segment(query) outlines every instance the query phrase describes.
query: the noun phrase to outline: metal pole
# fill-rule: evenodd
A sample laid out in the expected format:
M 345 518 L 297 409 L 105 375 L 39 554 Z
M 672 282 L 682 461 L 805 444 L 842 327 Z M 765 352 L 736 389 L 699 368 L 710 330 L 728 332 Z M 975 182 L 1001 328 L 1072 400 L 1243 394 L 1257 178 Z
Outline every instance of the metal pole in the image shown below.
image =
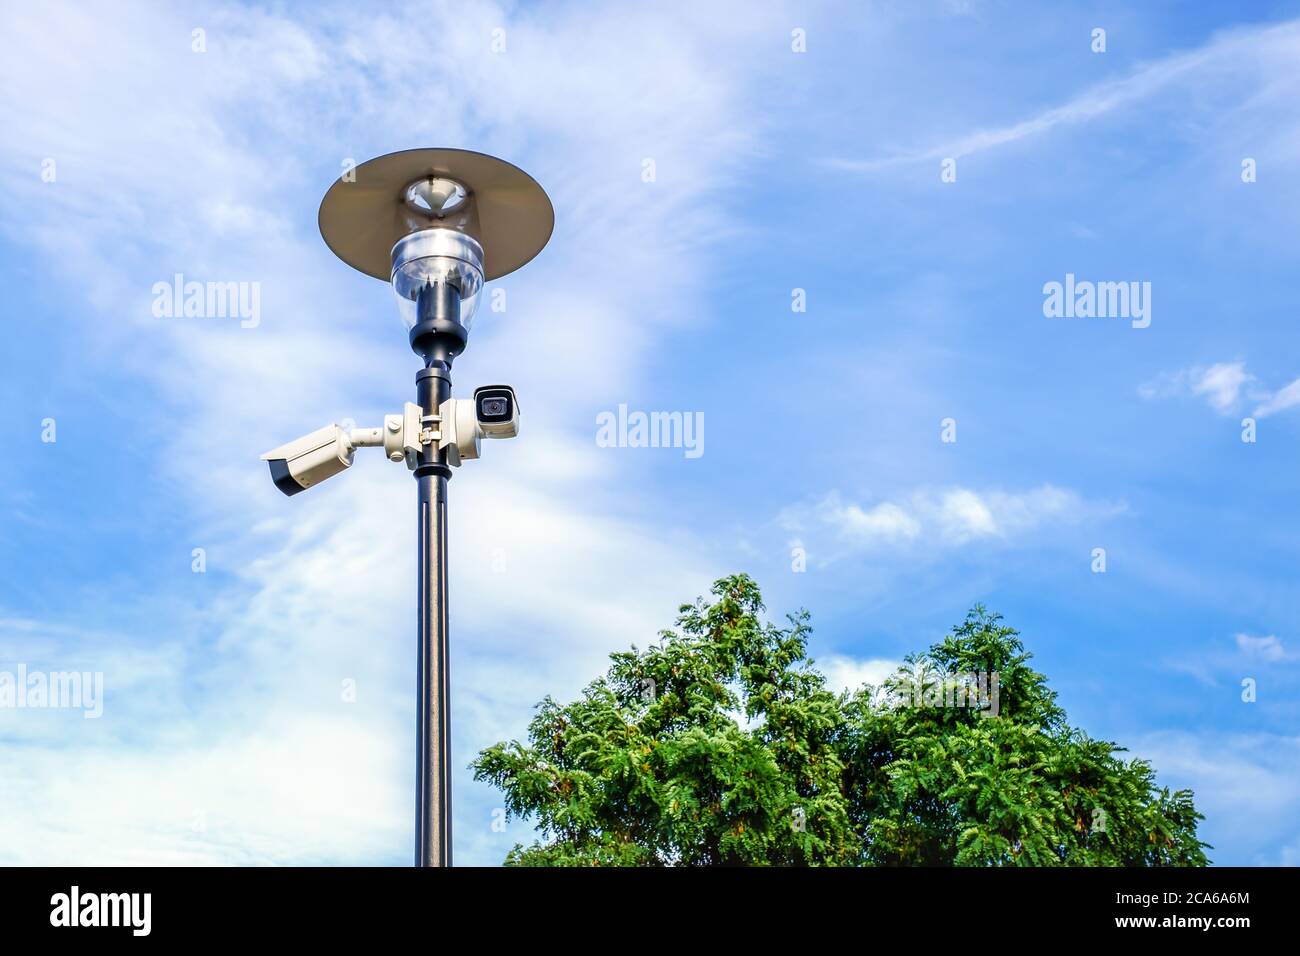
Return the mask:
M 364 274 L 391 281 L 404 322 L 410 326 L 410 344 L 425 366 L 417 376 L 417 399 L 423 420 L 414 470 L 418 491 L 418 579 L 416 866 L 438 866 L 451 864 L 451 813 L 449 655 L 447 591 L 447 484 L 451 475 L 448 459 L 460 465 L 459 444 L 445 456 L 437 441 L 424 442 L 439 425 L 435 417 L 450 395 L 451 364 L 467 345 L 468 328 L 462 324 L 462 295 L 470 303 L 463 316 L 468 323 L 483 283 L 514 272 L 540 253 L 554 230 L 554 208 L 542 187 L 522 170 L 493 156 L 460 149 L 409 149 L 374 158 L 334 182 L 321 202 L 318 219 L 323 240 L 341 260 Z M 302 463 L 313 470 L 304 484 L 291 469 L 288 460 L 266 456 L 276 485 L 289 495 L 346 468 L 346 460 Z M 401 451 L 388 449 L 389 457 L 409 463 L 415 445 L 406 438 L 404 413 Z M 513 437 L 504 431 L 517 431 L 517 421 L 511 422 L 490 437 Z M 417 308 L 413 324 L 409 311 L 412 300 Z M 493 249 L 489 269 L 484 247 Z M 296 442 L 275 451 L 298 448 Z
M 451 866 L 451 818 L 449 640 L 447 589 L 447 486 L 451 471 L 436 440 L 422 449 L 415 472 L 418 485 L 418 592 L 417 773 L 416 866 Z M 417 374 L 417 401 L 425 417 L 436 415 L 440 406 L 451 396 L 450 365 L 455 353 L 435 347 L 442 339 L 436 333 L 419 340 L 428 365 Z M 420 297 L 421 329 L 432 329 L 435 324 L 458 320 L 459 295 L 445 286 L 436 286 Z

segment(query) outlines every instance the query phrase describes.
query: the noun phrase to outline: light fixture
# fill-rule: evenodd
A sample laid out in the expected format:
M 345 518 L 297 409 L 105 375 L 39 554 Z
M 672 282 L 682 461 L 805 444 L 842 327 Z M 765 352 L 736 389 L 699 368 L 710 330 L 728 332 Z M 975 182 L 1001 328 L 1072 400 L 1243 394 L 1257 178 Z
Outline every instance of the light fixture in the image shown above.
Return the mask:
M 451 399 L 451 366 L 466 344 L 483 285 L 523 266 L 542 250 L 554 229 L 554 211 L 544 190 L 522 170 L 493 156 L 459 149 L 416 149 L 386 154 L 357 166 L 330 186 L 319 208 L 319 228 L 328 247 L 348 265 L 391 284 L 411 347 L 424 361 L 416 377 L 416 403 L 406 403 L 403 412 L 387 416 L 382 428 L 356 429 L 329 426 L 264 454 L 277 487 L 293 495 L 349 468 L 357 447 L 382 447 L 390 460 L 405 462 L 417 478 L 419 546 L 418 595 L 416 865 L 451 865 L 451 848 L 447 580 L 447 482 L 456 466 L 479 455 L 481 438 L 510 438 L 518 433 L 518 402 L 510 386 L 484 386 L 469 400 Z

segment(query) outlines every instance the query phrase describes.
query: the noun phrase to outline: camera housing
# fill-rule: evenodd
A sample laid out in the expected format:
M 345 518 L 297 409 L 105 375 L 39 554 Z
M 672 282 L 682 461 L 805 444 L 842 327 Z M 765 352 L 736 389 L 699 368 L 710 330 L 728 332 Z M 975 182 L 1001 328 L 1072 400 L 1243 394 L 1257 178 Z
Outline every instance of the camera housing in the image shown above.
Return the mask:
M 440 447 L 445 450 L 449 464 L 457 468 L 463 461 L 479 458 L 481 438 L 498 439 L 516 437 L 519 429 L 519 404 L 513 389 L 509 386 L 495 385 L 477 388 L 472 399 L 447 399 L 440 407 Z
M 317 484 L 347 469 L 353 462 L 354 447 L 348 432 L 336 424 L 331 424 L 270 451 L 261 456 L 269 465 L 271 475 L 276 487 L 286 495 L 293 495 Z
M 501 385 L 494 385 L 475 388 L 473 406 L 479 429 L 484 437 L 497 439 L 516 437 L 519 430 L 519 403 L 512 387 Z

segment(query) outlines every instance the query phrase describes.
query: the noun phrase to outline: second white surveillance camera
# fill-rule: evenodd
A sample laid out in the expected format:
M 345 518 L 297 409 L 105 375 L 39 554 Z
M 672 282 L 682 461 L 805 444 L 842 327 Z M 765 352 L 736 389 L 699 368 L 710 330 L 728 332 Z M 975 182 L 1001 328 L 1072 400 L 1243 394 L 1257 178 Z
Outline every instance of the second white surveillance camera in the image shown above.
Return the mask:
M 483 437 L 496 439 L 516 437 L 519 430 L 519 410 L 517 398 L 512 387 L 497 385 L 478 387 L 474 393 L 474 404 L 476 419 Z

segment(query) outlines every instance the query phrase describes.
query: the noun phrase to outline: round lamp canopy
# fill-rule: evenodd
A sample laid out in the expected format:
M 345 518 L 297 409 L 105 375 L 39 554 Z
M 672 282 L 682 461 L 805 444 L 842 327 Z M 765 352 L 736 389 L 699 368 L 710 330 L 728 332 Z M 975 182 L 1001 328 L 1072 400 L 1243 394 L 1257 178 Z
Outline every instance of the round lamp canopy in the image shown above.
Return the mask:
M 554 228 L 554 210 L 544 190 L 534 179 L 514 165 L 485 154 L 466 150 L 425 148 L 393 152 L 360 164 L 330 187 L 321 204 L 318 217 L 321 234 L 328 247 L 343 261 L 362 272 L 388 282 L 393 275 L 393 247 L 404 238 L 423 229 L 451 229 L 463 234 L 481 246 L 483 279 L 492 280 L 511 273 L 533 259 L 547 243 Z

